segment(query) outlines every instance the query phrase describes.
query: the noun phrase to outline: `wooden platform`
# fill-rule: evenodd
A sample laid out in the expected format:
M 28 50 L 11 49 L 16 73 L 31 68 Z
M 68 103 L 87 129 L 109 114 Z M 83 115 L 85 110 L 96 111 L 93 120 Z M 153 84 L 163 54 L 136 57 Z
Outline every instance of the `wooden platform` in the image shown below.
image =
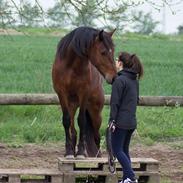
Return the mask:
M 108 163 L 107 158 L 88 158 L 80 160 L 76 159 L 69 160 L 64 158 L 58 158 L 58 168 L 56 169 L 0 169 L 0 183 L 76 183 L 74 182 L 81 183 L 86 183 L 86 180 L 91 180 L 97 183 L 117 183 L 121 179 L 122 175 L 122 171 L 121 167 L 116 160 L 116 165 L 117 169 L 116 174 L 111 174 L 108 169 Z M 159 162 L 151 158 L 132 158 L 132 165 L 136 175 L 139 179 L 139 183 L 159 183 L 160 181 L 159 166 Z
M 100 177 L 98 178 L 104 177 L 104 182 L 107 183 L 116 183 L 121 179 L 122 175 L 122 170 L 120 165 L 116 160 L 116 174 L 111 174 L 108 169 L 108 163 L 107 158 L 87 158 L 82 160 L 72 159 L 71 160 L 63 158 L 59 158 L 59 170 L 64 173 L 63 174 L 64 178 L 64 183 L 71 182 L 75 182 L 78 177 L 86 177 L 91 176 Z M 134 170 L 137 177 L 138 177 L 139 181 L 145 183 L 145 182 L 152 183 L 159 183 L 160 179 L 159 168 L 159 163 L 157 160 L 150 158 L 132 158 L 132 166 Z
M 23 183 L 21 182 L 28 183 L 63 183 L 63 173 L 57 169 L 0 169 L 0 183 Z

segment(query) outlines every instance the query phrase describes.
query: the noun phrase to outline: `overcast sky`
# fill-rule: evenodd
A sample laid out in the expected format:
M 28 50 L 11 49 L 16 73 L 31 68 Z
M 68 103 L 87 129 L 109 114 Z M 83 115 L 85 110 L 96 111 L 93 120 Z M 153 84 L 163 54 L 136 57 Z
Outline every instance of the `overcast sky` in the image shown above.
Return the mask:
M 141 9 L 147 12 L 152 12 L 153 18 L 158 21 L 160 22 L 159 30 L 164 32 L 167 33 L 172 33 L 177 32 L 177 28 L 179 25 L 183 25 L 183 0 L 182 0 L 180 4 L 169 7 L 167 6 L 166 5 L 164 9 L 162 8 L 160 12 L 152 7 L 153 6 L 147 5 L 149 4 L 144 5 L 140 8 L 143 8 Z M 161 0 L 157 0 L 157 2 L 159 1 Z
M 166 5 L 163 11 L 163 7 L 160 12 L 147 3 L 138 7 L 138 10 L 142 10 L 146 12 L 151 12 L 154 19 L 160 22 L 160 24 L 158 28 L 158 30 L 166 33 L 172 33 L 177 32 L 177 28 L 179 25 L 183 25 L 183 0 L 180 0 L 178 1 L 182 2 L 177 5 L 171 6 L 171 8 L 167 6 Z M 38 0 L 39 3 L 46 9 L 53 6 L 55 1 L 56 0 Z M 154 0 L 154 2 L 158 3 L 162 2 L 162 0 Z M 35 2 L 35 0 L 29 0 L 27 1 Z M 177 2 L 178 0 L 172 0 L 172 2 Z M 21 0 L 16 0 L 14 1 L 18 2 Z M 138 0 L 134 1 L 136 2 Z M 140 0 L 143 1 L 145 0 Z M 173 13 L 174 12 L 176 13 Z

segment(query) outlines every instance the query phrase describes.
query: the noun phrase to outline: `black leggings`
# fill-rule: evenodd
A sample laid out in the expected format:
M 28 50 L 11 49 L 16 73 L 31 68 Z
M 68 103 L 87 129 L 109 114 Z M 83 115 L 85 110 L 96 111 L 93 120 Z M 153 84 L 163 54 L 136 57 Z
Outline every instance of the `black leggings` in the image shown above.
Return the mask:
M 129 153 L 129 146 L 132 134 L 134 131 L 134 129 L 129 130 L 127 129 L 122 129 L 116 128 L 114 132 L 112 134 L 112 147 L 114 155 L 117 158 L 123 169 L 123 180 L 127 179 L 125 178 L 130 178 L 132 181 L 135 177 L 135 175 L 133 170 L 131 166 L 131 161 Z

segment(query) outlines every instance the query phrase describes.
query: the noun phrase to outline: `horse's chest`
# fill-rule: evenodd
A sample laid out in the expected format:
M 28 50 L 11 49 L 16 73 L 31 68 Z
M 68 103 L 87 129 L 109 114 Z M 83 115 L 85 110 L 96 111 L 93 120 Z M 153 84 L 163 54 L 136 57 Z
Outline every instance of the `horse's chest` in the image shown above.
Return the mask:
M 89 82 L 90 81 L 88 81 L 83 78 L 76 78 L 72 80 L 71 81 L 69 84 L 71 88 L 75 89 L 75 92 L 82 90 L 86 90 L 84 91 L 89 90 L 89 84 L 90 86 Z

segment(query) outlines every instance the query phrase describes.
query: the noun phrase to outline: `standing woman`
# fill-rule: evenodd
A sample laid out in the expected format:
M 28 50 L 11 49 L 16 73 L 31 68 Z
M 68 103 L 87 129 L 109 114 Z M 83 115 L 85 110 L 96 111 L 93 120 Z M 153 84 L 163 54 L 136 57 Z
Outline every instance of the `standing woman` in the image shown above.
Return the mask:
M 131 166 L 131 161 L 129 153 L 129 146 L 132 134 L 137 127 L 136 114 L 136 108 L 138 103 L 139 95 L 139 85 L 138 80 L 142 77 L 143 73 L 143 67 L 138 57 L 134 54 L 130 54 L 126 52 L 121 52 L 119 55 L 118 60 L 116 64 L 118 71 L 118 75 L 113 83 L 112 87 L 112 91 L 110 105 L 110 109 L 109 128 L 113 131 L 111 138 L 112 148 L 114 156 L 117 158 L 123 169 L 123 180 L 119 183 L 136 183 L 138 182 L 136 178 L 133 170 Z

